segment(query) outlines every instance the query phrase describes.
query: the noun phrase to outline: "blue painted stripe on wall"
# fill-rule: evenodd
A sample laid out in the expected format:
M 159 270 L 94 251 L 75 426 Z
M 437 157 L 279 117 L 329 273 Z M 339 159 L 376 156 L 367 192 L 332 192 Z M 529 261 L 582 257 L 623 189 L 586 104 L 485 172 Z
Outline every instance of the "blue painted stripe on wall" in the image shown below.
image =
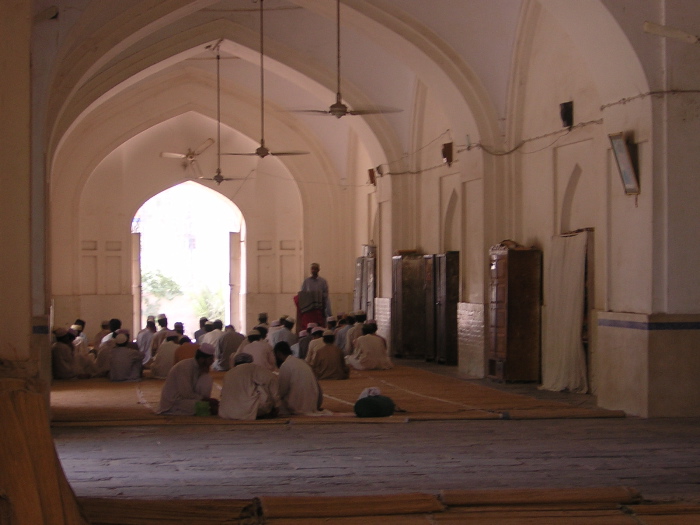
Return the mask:
M 603 326 L 642 330 L 700 330 L 700 322 L 645 322 L 629 321 L 605 319 L 599 319 L 598 326 Z
M 49 333 L 49 327 L 45 325 L 36 325 L 32 327 L 32 332 L 33 334 L 37 334 L 44 335 Z

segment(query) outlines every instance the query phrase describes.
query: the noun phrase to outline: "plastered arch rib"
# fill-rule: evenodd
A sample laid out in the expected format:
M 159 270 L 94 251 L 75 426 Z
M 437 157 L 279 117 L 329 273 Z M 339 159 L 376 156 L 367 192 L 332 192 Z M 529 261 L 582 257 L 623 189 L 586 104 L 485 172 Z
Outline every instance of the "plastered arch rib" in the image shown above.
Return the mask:
M 49 155 L 68 127 L 93 103 L 111 90 L 160 62 L 164 63 L 182 53 L 222 37 L 255 50 L 255 35 L 246 29 L 224 20 L 217 20 L 196 28 L 188 28 L 171 35 L 164 29 L 157 45 L 136 52 L 120 61 L 113 56 L 111 44 L 128 42 L 143 28 L 154 24 L 163 29 L 156 21 L 148 19 L 148 14 L 157 15 L 161 11 L 153 9 L 138 17 L 142 26 L 131 23 L 118 28 L 106 23 L 110 30 L 105 32 L 111 38 L 106 44 L 100 37 L 99 28 L 75 28 L 76 32 L 84 30 L 95 44 L 86 55 L 78 58 L 68 54 L 65 63 L 56 73 L 49 110 L 49 129 L 53 129 Z M 382 46 L 387 46 L 398 58 L 411 66 L 422 81 L 428 84 L 450 103 L 454 126 L 461 136 L 465 123 L 472 122 L 482 136 L 492 143 L 497 143 L 499 136 L 496 116 L 487 96 L 476 77 L 455 53 L 436 36 L 409 18 L 401 18 L 398 12 L 388 13 L 389 6 L 378 8 L 371 3 L 349 0 L 343 4 L 352 8 L 348 22 L 360 27 L 373 26 L 366 31 L 373 31 Z M 289 65 L 289 71 L 298 71 L 313 81 L 325 85 L 327 89 L 334 91 L 334 75 L 328 72 L 322 75 L 307 65 L 308 57 L 283 56 L 280 51 L 278 60 Z M 367 119 L 386 158 L 399 158 L 402 152 L 388 127 L 383 125 L 382 118 Z M 295 1 L 304 8 L 322 11 L 320 3 L 315 1 Z M 67 90 L 61 82 L 69 77 L 80 92 Z M 361 98 L 361 92 L 354 93 L 349 88 L 345 94 L 348 99 Z M 103 63 L 104 67 L 98 71 L 94 64 Z M 455 105 L 454 96 L 465 103 Z M 270 54 L 274 57 L 274 45 L 270 45 Z M 109 54 L 112 60 L 108 65 L 105 57 Z M 181 18 L 187 15 L 186 10 L 182 8 Z M 121 15 L 119 9 L 115 7 L 115 15 Z

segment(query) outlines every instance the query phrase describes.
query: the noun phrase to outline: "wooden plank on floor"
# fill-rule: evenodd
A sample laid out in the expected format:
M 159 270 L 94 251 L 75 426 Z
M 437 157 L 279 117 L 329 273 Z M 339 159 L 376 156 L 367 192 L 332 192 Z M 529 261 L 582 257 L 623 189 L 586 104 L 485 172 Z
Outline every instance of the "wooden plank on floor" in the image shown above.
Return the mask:
M 642 504 L 630 506 L 628 507 L 630 511 L 637 515 L 672 515 L 676 516 L 684 514 L 693 515 L 700 515 L 700 504 L 672 503 L 668 503 L 666 504 Z
M 429 513 L 443 511 L 445 506 L 432 494 L 414 493 L 412 494 L 403 494 L 368 496 L 328 497 L 286 497 L 266 496 L 260 498 L 265 519 L 282 518 L 305 518 L 369 516 L 380 515 Z
M 194 524 L 203 525 L 214 525 L 239 523 L 243 510 L 251 504 L 251 500 L 220 500 L 216 499 L 178 500 L 134 500 L 99 498 L 78 498 L 83 510 L 92 525 L 190 525 Z
M 641 497 L 637 491 L 629 487 L 617 486 L 615 487 L 580 488 L 542 489 L 504 489 L 482 490 L 446 490 L 442 492 L 440 498 L 442 502 L 449 506 L 509 505 L 526 504 L 574 503 L 593 502 L 610 502 L 622 504 L 630 504 L 640 501 Z
M 331 523 L 335 525 L 434 525 L 433 514 L 402 514 L 400 515 L 393 515 L 345 517 L 321 518 L 288 518 L 268 519 L 264 521 L 265 525 L 327 525 Z

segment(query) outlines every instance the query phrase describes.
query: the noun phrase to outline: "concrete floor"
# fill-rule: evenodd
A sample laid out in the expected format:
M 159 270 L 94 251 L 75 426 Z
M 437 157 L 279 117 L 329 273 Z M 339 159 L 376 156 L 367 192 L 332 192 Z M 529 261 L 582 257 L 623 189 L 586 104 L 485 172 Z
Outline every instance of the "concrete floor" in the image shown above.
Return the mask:
M 54 439 L 66 474 L 77 496 L 134 498 L 248 498 L 265 495 L 346 495 L 403 493 L 420 491 L 434 493 L 444 489 L 595 487 L 621 484 L 637 489 L 647 500 L 700 502 L 700 419 L 665 419 L 647 420 L 631 419 L 458 421 L 352 424 L 273 424 L 265 423 L 231 426 L 171 426 L 147 427 L 53 428 Z M 574 404 L 594 404 L 594 398 L 537 391 L 534 385 L 491 385 L 536 396 L 566 398 Z

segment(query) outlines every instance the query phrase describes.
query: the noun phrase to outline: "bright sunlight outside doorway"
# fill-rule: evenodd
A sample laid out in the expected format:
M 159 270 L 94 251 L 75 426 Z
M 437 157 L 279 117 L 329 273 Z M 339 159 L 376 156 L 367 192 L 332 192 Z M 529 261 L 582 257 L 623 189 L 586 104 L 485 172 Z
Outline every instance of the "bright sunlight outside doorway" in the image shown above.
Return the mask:
M 188 181 L 168 189 L 151 198 L 137 211 L 132 224 L 132 233 L 140 234 L 141 304 L 141 327 L 145 326 L 147 316 L 166 313 L 171 328 L 175 322 L 184 322 L 186 334 L 191 336 L 199 328 L 198 319 L 202 316 L 212 319 L 221 319 L 226 324 L 232 322 L 231 285 L 244 293 L 244 283 L 239 273 L 228 280 L 232 262 L 231 238 L 243 240 L 244 223 L 241 212 L 232 202 L 218 193 L 196 183 Z M 240 262 L 237 266 L 245 269 Z

